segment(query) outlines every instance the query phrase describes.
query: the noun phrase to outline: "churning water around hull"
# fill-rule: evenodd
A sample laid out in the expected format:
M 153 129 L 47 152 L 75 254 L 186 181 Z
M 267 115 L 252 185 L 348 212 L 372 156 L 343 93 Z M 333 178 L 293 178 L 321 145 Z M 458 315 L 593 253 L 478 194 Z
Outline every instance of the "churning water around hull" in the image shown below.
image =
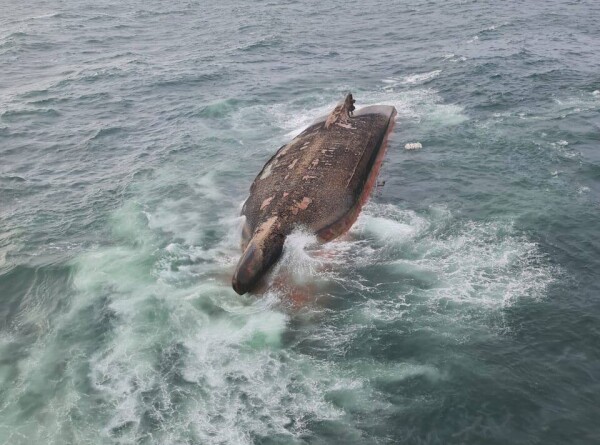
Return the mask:
M 597 443 L 599 395 L 598 215 L 599 196 L 597 138 L 599 108 L 597 8 L 593 2 L 483 5 L 473 2 L 422 2 L 390 6 L 389 2 L 279 3 L 224 2 L 220 5 L 76 1 L 66 5 L 12 5 L 0 19 L 0 443 L 185 444 Z M 275 150 L 328 110 L 350 89 L 360 106 L 388 103 L 399 111 L 377 190 L 348 235 L 322 246 L 301 230 L 290 236 L 264 295 L 239 297 L 229 284 L 239 254 L 240 208 L 252 179 Z M 421 142 L 421 150 L 404 150 L 405 143 Z

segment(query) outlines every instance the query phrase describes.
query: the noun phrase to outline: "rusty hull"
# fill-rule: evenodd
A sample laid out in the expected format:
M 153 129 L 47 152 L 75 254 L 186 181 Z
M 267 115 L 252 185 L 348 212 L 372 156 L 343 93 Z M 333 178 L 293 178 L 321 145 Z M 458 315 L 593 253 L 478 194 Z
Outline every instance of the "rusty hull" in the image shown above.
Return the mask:
M 396 110 L 391 106 L 372 106 L 363 108 L 354 113 L 353 98 L 350 94 L 328 116 L 315 122 L 289 143 L 280 148 L 266 164 L 251 185 L 250 194 L 241 211 L 246 217 L 242 238 L 243 253 L 233 277 L 232 286 L 237 293 L 244 294 L 255 287 L 281 255 L 286 236 L 296 228 L 303 227 L 313 232 L 323 241 L 328 241 L 340 235 L 350 228 L 367 199 L 375 180 L 385 151 L 387 138 L 393 127 Z

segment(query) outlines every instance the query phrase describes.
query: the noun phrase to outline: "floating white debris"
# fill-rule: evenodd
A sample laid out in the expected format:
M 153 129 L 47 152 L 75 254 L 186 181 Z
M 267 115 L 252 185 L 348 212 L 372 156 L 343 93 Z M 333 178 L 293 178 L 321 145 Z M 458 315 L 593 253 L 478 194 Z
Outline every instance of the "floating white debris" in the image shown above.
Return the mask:
M 590 188 L 586 186 L 583 186 L 578 189 L 578 193 L 581 194 L 586 193 L 590 191 Z
M 422 149 L 422 145 L 420 142 L 417 142 L 413 143 L 407 143 L 404 148 L 407 150 L 417 150 Z

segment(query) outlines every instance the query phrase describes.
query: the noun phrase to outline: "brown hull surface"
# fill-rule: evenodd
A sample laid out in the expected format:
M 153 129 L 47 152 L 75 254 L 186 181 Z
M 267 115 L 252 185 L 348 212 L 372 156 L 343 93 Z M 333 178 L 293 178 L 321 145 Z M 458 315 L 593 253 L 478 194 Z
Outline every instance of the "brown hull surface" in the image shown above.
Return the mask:
M 254 181 L 250 189 L 250 195 L 243 206 L 242 213 L 246 218 L 243 233 L 242 247 L 244 252 L 239 262 L 232 281 L 234 290 L 241 294 L 251 291 L 281 255 L 286 236 L 295 229 L 302 227 L 314 233 L 323 241 L 328 241 L 347 231 L 356 219 L 372 188 L 385 152 L 387 137 L 393 127 L 396 110 L 391 106 L 372 106 L 363 108 L 354 113 L 352 96 L 348 95 L 344 103 L 338 105 L 328 117 L 314 123 L 289 143 L 280 148 L 277 152 L 265 165 Z

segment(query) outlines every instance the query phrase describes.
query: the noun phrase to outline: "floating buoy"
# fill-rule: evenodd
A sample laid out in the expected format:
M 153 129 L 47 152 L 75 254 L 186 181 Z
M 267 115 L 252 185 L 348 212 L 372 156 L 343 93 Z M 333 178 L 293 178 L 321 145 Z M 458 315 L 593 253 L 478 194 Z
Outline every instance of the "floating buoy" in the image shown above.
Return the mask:
M 414 142 L 416 143 L 407 143 L 404 148 L 407 150 L 417 150 L 422 149 L 422 144 L 418 142 Z

